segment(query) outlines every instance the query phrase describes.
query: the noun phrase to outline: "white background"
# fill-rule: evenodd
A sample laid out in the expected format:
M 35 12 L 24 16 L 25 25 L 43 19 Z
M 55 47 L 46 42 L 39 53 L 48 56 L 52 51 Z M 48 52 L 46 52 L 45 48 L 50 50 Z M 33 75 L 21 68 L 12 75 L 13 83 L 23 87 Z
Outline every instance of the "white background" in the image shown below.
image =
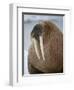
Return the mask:
M 74 26 L 73 28 L 74 24 L 74 4 L 73 0 L 38 0 L 40 1 L 36 0 L 0 0 L 0 90 L 4 89 L 4 90 L 8 89 L 7 90 L 15 89 L 18 90 L 16 89 L 20 90 L 18 89 L 29 90 L 42 90 L 40 89 L 45 90 L 56 90 L 54 89 L 59 90 L 59 89 L 62 90 L 66 89 L 69 90 L 74 90 L 74 51 L 73 53 L 74 49 Z M 69 39 L 70 37 L 69 42 L 70 44 L 68 45 L 69 49 L 69 57 L 71 61 L 72 61 L 70 65 L 72 66 L 70 67 L 72 67 L 70 72 L 71 74 L 70 81 L 71 79 L 70 83 L 56 83 L 58 82 L 54 83 L 49 83 L 49 80 L 45 85 L 41 83 L 42 84 L 34 85 L 27 85 L 21 88 L 22 87 L 13 87 L 13 89 L 10 85 L 9 87 L 9 4 L 12 3 L 16 3 L 14 2 L 19 3 L 25 3 L 25 2 L 29 4 L 39 3 L 41 5 L 54 6 L 69 7 L 72 9 L 71 16 L 71 29 L 69 33 Z

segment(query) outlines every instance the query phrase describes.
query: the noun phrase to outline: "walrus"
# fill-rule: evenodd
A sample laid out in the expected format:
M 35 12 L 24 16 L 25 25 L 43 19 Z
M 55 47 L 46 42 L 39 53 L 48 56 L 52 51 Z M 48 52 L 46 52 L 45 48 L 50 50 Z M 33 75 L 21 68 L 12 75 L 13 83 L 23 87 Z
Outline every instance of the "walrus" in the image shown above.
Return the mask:
M 63 71 L 63 34 L 58 26 L 53 23 L 54 22 L 48 21 L 43 21 L 35 25 L 31 33 L 31 41 L 32 43 L 28 51 L 28 69 L 30 74 L 38 74 L 47 73 L 45 74 L 50 73 L 62 73 Z

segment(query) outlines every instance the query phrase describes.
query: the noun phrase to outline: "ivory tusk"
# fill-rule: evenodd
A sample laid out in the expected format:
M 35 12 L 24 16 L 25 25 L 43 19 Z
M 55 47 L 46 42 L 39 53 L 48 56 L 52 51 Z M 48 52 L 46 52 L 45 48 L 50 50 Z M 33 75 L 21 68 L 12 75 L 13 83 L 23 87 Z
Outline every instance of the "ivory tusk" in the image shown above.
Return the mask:
M 32 40 L 35 50 L 36 54 L 38 59 L 40 59 L 40 56 L 39 53 L 40 55 L 39 50 L 38 41 L 34 38 L 32 38 Z
M 43 37 L 41 36 L 39 37 L 40 41 L 40 47 L 43 60 L 45 61 L 44 51 L 43 42 Z

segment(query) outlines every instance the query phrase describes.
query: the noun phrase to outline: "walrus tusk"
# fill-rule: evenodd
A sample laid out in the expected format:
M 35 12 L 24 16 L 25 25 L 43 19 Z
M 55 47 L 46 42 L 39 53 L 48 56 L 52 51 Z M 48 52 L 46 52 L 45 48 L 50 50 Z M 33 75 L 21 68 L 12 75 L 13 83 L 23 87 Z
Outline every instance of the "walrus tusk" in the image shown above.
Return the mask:
M 34 38 L 32 38 L 32 40 L 35 50 L 36 54 L 38 59 L 40 59 L 40 56 L 39 45 L 38 41 Z
M 43 37 L 41 36 L 39 37 L 40 43 L 40 47 L 43 60 L 45 61 L 44 51 L 43 42 Z

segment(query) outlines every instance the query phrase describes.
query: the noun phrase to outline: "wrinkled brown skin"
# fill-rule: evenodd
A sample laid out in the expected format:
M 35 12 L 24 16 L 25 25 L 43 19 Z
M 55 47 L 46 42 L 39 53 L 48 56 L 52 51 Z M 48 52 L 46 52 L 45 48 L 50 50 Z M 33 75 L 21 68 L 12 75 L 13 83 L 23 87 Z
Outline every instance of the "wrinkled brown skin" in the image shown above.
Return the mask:
M 44 43 L 43 41 L 44 49 L 45 57 L 45 61 L 42 60 L 42 57 L 39 61 L 38 59 L 35 52 L 33 45 L 31 45 L 29 50 L 28 57 L 28 65 L 29 73 L 32 74 L 37 74 L 41 73 L 39 74 L 44 73 L 62 73 L 63 71 L 63 34 L 62 33 L 56 25 L 51 22 L 50 22 L 44 21 L 46 22 L 42 22 L 41 24 L 46 33 L 44 34 L 43 39 Z

